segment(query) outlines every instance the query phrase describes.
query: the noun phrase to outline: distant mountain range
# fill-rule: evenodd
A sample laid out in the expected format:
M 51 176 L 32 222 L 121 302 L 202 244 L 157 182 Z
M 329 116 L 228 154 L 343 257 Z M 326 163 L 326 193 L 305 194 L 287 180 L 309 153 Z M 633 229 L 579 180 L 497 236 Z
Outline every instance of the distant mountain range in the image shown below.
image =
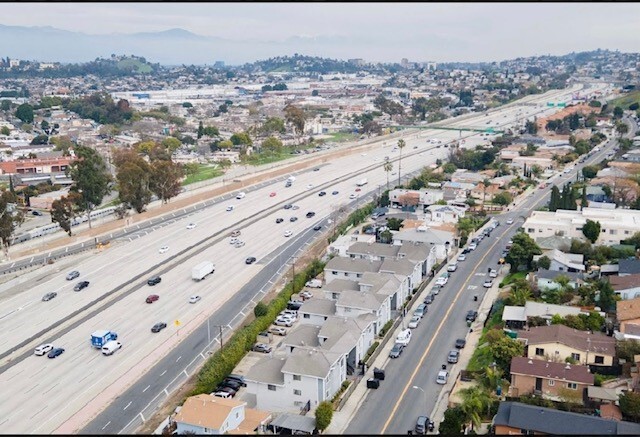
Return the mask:
M 268 41 L 232 40 L 198 35 L 183 29 L 176 28 L 158 32 L 100 35 L 89 35 L 84 33 L 67 31 L 47 26 L 40 27 L 7 26 L 0 24 L 0 57 L 45 62 L 79 63 L 91 61 L 99 57 L 108 58 L 111 54 L 144 56 L 149 62 L 165 65 L 212 64 L 219 59 L 229 65 L 239 65 L 261 59 L 298 53 L 316 56 L 347 58 L 365 58 L 359 50 L 371 50 L 371 42 L 337 37 L 323 37 L 317 38 L 294 37 L 280 42 Z

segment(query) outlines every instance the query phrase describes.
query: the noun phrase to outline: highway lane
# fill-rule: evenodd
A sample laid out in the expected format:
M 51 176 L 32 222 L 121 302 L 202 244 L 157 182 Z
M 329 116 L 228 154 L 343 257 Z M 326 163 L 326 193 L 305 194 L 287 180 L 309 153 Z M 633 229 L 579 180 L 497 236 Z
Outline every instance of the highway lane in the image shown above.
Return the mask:
M 430 306 L 428 314 L 416 330 L 417 335 L 399 359 L 385 362 L 386 379 L 378 390 L 370 390 L 345 432 L 351 434 L 377 434 L 384 433 L 403 434 L 414 427 L 416 418 L 420 415 L 432 416 L 441 387 L 434 381 L 441 364 L 445 364 L 447 353 L 454 347 L 454 338 L 463 338 L 468 329 L 464 321 L 466 310 L 477 309 L 485 291 L 482 285 L 487 273 L 487 268 L 498 268 L 496 262 L 506 243 L 523 223 L 528 212 L 547 203 L 551 191 L 547 189 L 537 189 L 512 211 L 497 217 L 502 223 L 492 234 L 490 238 L 485 238 L 452 275 L 444 289 Z M 583 164 L 576 164 L 572 172 L 554 177 L 552 183 L 558 186 L 575 179 L 575 175 L 583 166 L 599 162 L 618 142 L 614 139 L 606 143 L 601 150 L 585 160 Z M 456 377 L 461 368 L 447 364 L 451 379 Z M 508 226 L 504 223 L 508 217 L 514 218 L 514 224 Z M 472 298 L 477 292 L 480 301 L 474 302 Z M 381 411 L 380 405 L 389 405 Z
M 96 320 L 93 325 L 94 326 L 102 327 L 101 323 L 109 322 L 110 320 L 114 320 L 114 316 L 113 315 L 114 311 L 121 310 L 130 310 L 133 314 L 137 315 L 141 308 L 136 307 L 132 302 L 130 309 L 127 305 L 121 305 L 127 308 L 117 308 L 116 305 L 109 309 L 110 316 L 105 316 L 104 318 Z M 413 159 L 409 159 L 409 154 L 405 150 L 403 154 L 404 159 L 403 160 L 403 164 L 404 168 L 407 172 L 411 170 L 411 165 L 415 165 L 416 168 L 419 168 L 424 165 L 424 162 L 419 162 L 423 160 Z M 83 331 L 82 334 L 77 336 L 74 340 L 76 344 L 81 345 L 80 348 L 86 346 L 88 333 L 92 332 L 92 329 L 77 329 L 74 331 Z M 376 174 L 371 176 L 369 188 L 371 188 L 375 182 L 376 186 L 378 183 L 381 184 L 383 183 L 384 179 L 386 179 L 386 175 L 383 171 L 378 168 Z M 179 281 L 173 278 L 170 283 L 172 287 L 177 287 L 180 281 L 184 281 L 184 278 L 188 278 L 189 271 L 190 267 L 189 267 L 182 274 Z M 346 173 L 353 169 L 354 160 L 352 159 L 338 171 L 341 173 Z M 149 320 L 145 319 L 145 322 L 152 324 L 152 321 L 157 321 L 157 317 L 162 316 L 159 312 L 156 312 L 146 311 L 152 314 L 151 315 L 147 315 Z M 121 331 L 127 333 L 133 332 L 136 328 L 129 326 L 125 323 Z M 232 286 L 238 286 L 242 284 L 236 283 L 231 284 L 230 282 L 224 283 L 220 284 L 225 288 L 229 287 L 230 289 Z M 387 149 L 383 148 L 379 151 L 381 156 L 389 152 L 388 148 L 391 146 L 387 146 Z M 181 295 L 182 301 L 181 300 L 182 306 L 186 305 L 186 298 L 188 294 L 184 295 Z M 306 182 L 302 177 L 295 183 L 300 185 L 297 186 L 302 186 L 301 182 L 302 183 Z M 416 142 L 421 144 L 424 143 L 424 137 L 419 139 L 419 135 L 417 139 L 416 137 Z M 313 199 L 313 203 L 309 207 L 317 204 L 317 199 L 311 197 L 308 199 Z M 245 253 L 239 252 L 241 255 L 239 260 L 240 264 L 244 257 Z M 237 213 L 243 209 L 239 207 L 234 211 L 229 214 Z M 63 356 L 55 360 L 57 362 L 61 361 L 67 355 L 63 355 Z M 264 228 L 260 227 L 261 231 L 258 235 L 264 235 Z M 126 322 L 126 319 L 121 321 L 115 316 L 115 320 L 122 323 Z M 170 305 L 173 310 L 173 305 L 177 303 L 170 301 L 168 305 Z M 147 344 L 139 346 L 143 349 L 145 347 L 152 348 Z M 442 148 L 439 152 L 446 154 L 446 149 Z M 250 195 L 246 195 L 248 196 L 240 202 L 250 199 Z M 247 247 L 246 245 L 245 248 L 237 249 L 234 248 L 235 251 L 241 251 Z M 153 304 L 158 310 L 159 311 L 160 305 Z M 410 139 L 408 142 L 408 146 L 411 146 L 412 143 Z M 166 300 L 161 299 L 158 303 L 166 302 Z M 119 273 L 127 271 L 123 269 L 124 270 L 118 270 Z M 202 226 L 199 225 L 196 229 L 202 229 Z M 122 302 L 129 303 L 125 298 Z M 44 428 L 40 427 L 39 429 L 40 433 Z M 163 276 L 163 282 L 161 285 L 166 283 Z M 256 203 L 253 205 L 254 207 L 260 205 Z M 318 172 L 314 172 L 319 174 L 323 173 L 323 171 Z M 306 205 L 301 205 L 301 210 L 305 210 L 302 207 Z M 218 218 L 213 215 L 214 221 Z M 372 155 L 370 152 L 369 159 L 371 159 Z M 162 332 L 161 335 L 155 337 L 157 338 L 161 338 Z M 439 137 L 443 137 L 447 135 L 439 135 Z M 435 155 L 431 158 L 434 160 L 436 156 Z M 180 302 L 177 302 L 178 308 L 180 303 Z M 137 323 L 136 327 L 140 325 L 140 323 Z M 23 369 L 17 369 L 16 372 Z M 3 409 L 0 405 L 0 411 Z M 364 154 L 363 157 L 367 156 L 367 154 Z M 159 235 L 154 233 L 156 237 Z M 140 297 L 144 298 L 144 295 L 140 296 Z M 279 190 L 276 198 L 280 192 Z M 30 357 L 33 358 L 39 358 L 37 357 Z M 273 223 L 275 224 L 275 218 Z M 184 220 L 182 224 L 184 226 Z M 159 246 L 162 244 L 158 244 L 158 248 Z M 127 276 L 124 273 L 123 276 Z M 87 328 L 91 328 L 88 325 Z M 420 153 L 424 153 L 419 151 L 418 151 Z M 28 359 L 24 361 L 29 361 Z M 340 190 L 341 192 L 344 190 Z M 234 202 L 233 200 L 230 202 Z M 226 209 L 224 212 L 226 213 Z M 65 388 L 67 387 L 65 384 Z M 260 256 L 260 254 L 257 255 Z M 314 180 L 316 179 L 311 179 Z M 149 234 L 152 235 L 154 234 Z M 218 253 L 220 252 L 215 252 Z M 214 276 L 215 278 L 215 273 Z M 147 329 L 149 328 L 144 328 Z M 109 357 L 112 358 L 114 357 Z M 15 412 L 14 415 L 15 417 Z

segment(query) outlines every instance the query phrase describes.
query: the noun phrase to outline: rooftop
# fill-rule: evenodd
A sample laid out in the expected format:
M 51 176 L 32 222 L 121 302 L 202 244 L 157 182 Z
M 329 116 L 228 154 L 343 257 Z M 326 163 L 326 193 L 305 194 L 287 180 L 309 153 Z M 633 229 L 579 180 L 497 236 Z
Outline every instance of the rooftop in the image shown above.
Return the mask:
M 572 365 L 565 363 L 558 363 L 524 357 L 513 357 L 511 361 L 510 374 L 517 374 L 534 376 L 544 378 L 554 379 L 592 385 L 594 382 L 594 375 L 590 373 L 588 366 Z
M 520 332 L 518 337 L 526 340 L 526 344 L 533 345 L 543 343 L 558 343 L 563 344 L 578 350 L 594 352 L 611 355 L 615 355 L 615 339 L 602 333 L 596 332 L 581 331 L 563 325 L 557 324 L 558 325 L 531 327 L 529 330 Z

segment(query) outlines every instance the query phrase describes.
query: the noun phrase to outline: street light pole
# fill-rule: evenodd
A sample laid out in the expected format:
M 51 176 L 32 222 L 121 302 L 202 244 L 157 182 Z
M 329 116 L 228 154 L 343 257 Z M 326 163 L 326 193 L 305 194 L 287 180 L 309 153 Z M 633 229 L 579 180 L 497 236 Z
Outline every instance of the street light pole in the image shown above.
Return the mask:
M 412 388 L 415 389 L 422 391 L 424 395 L 425 399 L 425 414 L 427 410 L 427 395 L 426 391 L 422 388 L 414 385 Z

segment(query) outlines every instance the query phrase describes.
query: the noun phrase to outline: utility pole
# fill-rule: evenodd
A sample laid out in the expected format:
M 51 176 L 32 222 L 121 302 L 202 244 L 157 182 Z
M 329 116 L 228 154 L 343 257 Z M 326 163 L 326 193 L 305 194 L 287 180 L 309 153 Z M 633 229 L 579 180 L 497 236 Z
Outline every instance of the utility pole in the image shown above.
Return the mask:
M 295 262 L 297 257 L 296 256 L 292 256 L 292 291 L 294 291 L 295 283 Z

